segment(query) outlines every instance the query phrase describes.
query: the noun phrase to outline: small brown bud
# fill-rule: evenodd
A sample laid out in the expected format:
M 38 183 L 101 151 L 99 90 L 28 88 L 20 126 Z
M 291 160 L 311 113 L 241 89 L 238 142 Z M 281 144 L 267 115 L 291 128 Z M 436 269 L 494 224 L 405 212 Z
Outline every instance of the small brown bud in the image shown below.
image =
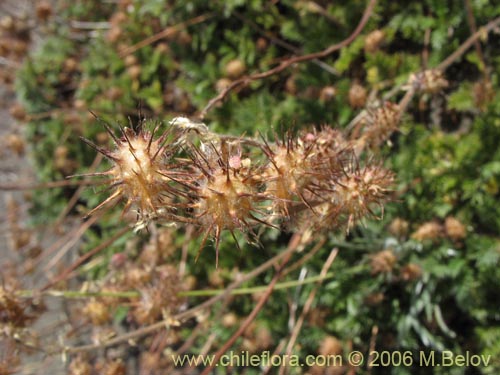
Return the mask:
M 414 233 L 410 237 L 418 241 L 431 240 L 436 240 L 442 236 L 443 228 L 439 223 L 433 221 L 422 224 Z
M 26 112 L 24 108 L 21 104 L 17 103 L 10 107 L 10 112 L 11 116 L 17 120 L 21 121 L 25 121 L 27 116 Z
M 292 75 L 286 80 L 285 85 L 285 91 L 290 94 L 293 95 L 295 95 L 296 94 L 298 89 L 297 87 L 296 80 L 294 75 Z
M 322 88 L 320 94 L 320 101 L 324 102 L 328 102 L 332 101 L 336 94 L 336 90 L 334 86 L 326 86 Z
M 245 73 L 246 69 L 245 63 L 241 60 L 239 59 L 236 59 L 229 61 L 226 65 L 224 69 L 225 73 L 226 76 L 231 79 L 236 79 L 240 77 Z
M 109 30 L 106 35 L 106 39 L 111 43 L 113 43 L 117 42 L 120 38 L 122 36 L 123 32 L 122 28 L 118 26 L 112 26 Z
M 142 69 L 141 68 L 139 65 L 133 65 L 127 68 L 127 72 L 132 79 L 135 80 L 139 78 L 141 74 Z
M 371 256 L 371 260 L 370 264 L 371 268 L 371 274 L 374 275 L 382 273 L 387 273 L 391 272 L 397 260 L 395 255 L 393 251 L 389 249 L 386 249 L 375 254 Z
M 128 18 L 126 13 L 122 11 L 117 11 L 119 12 L 116 12 L 111 16 L 110 21 L 109 21 L 112 26 L 118 26 L 128 20 L 126 19 Z
M 385 33 L 381 30 L 374 30 L 366 36 L 365 41 L 364 49 L 366 53 L 373 53 L 377 51 L 384 40 L 385 38 Z
M 416 74 L 412 74 L 409 79 L 410 85 L 425 93 L 431 94 L 435 94 L 439 92 L 448 87 L 449 83 L 443 76 L 443 72 L 435 69 L 429 69 L 422 72 Z
M 327 356 L 334 356 L 342 354 L 343 350 L 342 343 L 336 337 L 332 336 L 326 336 L 321 342 L 319 347 L 318 350 L 318 354 L 319 354 L 326 357 Z
M 367 92 L 365 88 L 361 85 L 357 83 L 355 83 L 350 87 L 348 95 L 349 103 L 352 108 L 361 108 L 365 106 L 367 97 Z
M 111 317 L 110 312 L 108 306 L 103 303 L 96 300 L 91 300 L 86 305 L 83 310 L 83 314 L 89 318 L 93 325 L 99 326 L 105 324 L 109 321 Z
M 96 140 L 98 145 L 103 145 L 107 144 L 110 138 L 108 133 L 106 132 L 100 132 L 96 134 Z
M 416 280 L 420 278 L 422 274 L 422 268 L 418 265 L 414 263 L 408 263 L 408 264 L 403 267 L 402 266 L 401 272 L 400 270 L 402 280 L 407 281 L 411 281 Z
M 238 322 L 238 317 L 233 313 L 232 312 L 225 314 L 222 318 L 222 325 L 227 328 L 235 326 Z
M 25 150 L 25 142 L 23 138 L 20 135 L 16 134 L 8 134 L 6 138 L 6 146 L 14 153 L 18 156 L 22 156 L 24 154 Z
M 445 227 L 446 235 L 451 239 L 455 241 L 463 240 L 466 236 L 466 229 L 465 227 L 460 221 L 453 217 L 447 217 L 445 221 Z
M 134 55 L 128 55 L 124 58 L 124 62 L 125 66 L 129 67 L 135 65 L 137 65 L 138 61 L 136 56 Z
M 76 59 L 77 58 L 69 57 L 71 58 L 67 58 L 64 62 L 63 69 L 67 72 L 73 72 L 77 70 L 78 70 L 79 63 L 78 62 Z
M 36 17 L 41 21 L 47 21 L 47 20 L 52 14 L 52 6 L 49 1 L 45 0 L 39 1 L 36 7 Z
M 226 89 L 232 82 L 230 79 L 226 78 L 222 78 L 216 81 L 215 88 L 218 93 L 219 93 Z
M 171 51 L 169 45 L 166 43 L 162 42 L 157 45 L 156 44 L 155 51 L 163 55 L 167 55 Z
M 0 19 L 0 29 L 3 31 L 10 32 L 14 32 L 16 28 L 15 21 L 13 17 L 9 15 L 5 16 Z
M 115 101 L 122 97 L 123 95 L 123 91 L 121 88 L 117 87 L 110 87 L 106 92 L 106 97 L 111 100 L 114 101 Z
M 76 99 L 73 103 L 74 108 L 80 110 L 88 108 L 86 102 L 82 99 Z
M 78 356 L 72 360 L 69 366 L 69 375 L 91 375 L 92 373 L 92 367 L 88 361 L 84 359 L 80 356 Z
M 364 298 L 364 300 L 366 304 L 371 306 L 375 306 L 379 304 L 383 301 L 385 297 L 383 293 L 381 292 L 376 292 L 368 295 Z
M 390 224 L 388 229 L 390 233 L 396 237 L 400 238 L 404 237 L 408 234 L 409 224 L 406 220 L 399 218 L 395 218 Z
M 265 38 L 261 37 L 259 37 L 256 42 L 256 46 L 257 50 L 262 52 L 262 51 L 266 50 L 268 46 L 268 42 Z

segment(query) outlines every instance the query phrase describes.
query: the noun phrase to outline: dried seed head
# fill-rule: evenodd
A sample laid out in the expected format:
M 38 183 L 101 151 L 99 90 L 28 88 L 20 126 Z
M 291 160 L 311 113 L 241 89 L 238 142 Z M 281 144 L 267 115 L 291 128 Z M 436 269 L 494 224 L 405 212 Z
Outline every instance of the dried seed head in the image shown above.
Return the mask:
M 389 249 L 386 249 L 375 254 L 371 256 L 370 264 L 371 270 L 371 274 L 374 275 L 382 273 L 387 273 L 391 272 L 397 260 L 395 255 L 393 251 Z
M 292 138 L 290 134 L 286 134 L 287 139 L 282 142 L 276 142 L 274 146 L 267 145 L 265 151 L 270 161 L 264 173 L 264 177 L 266 180 L 266 194 L 273 198 L 273 214 L 289 217 L 289 208 L 293 203 L 300 199 L 301 194 L 312 179 L 308 172 L 312 171 L 309 150 L 307 150 L 302 141 Z
M 465 226 L 457 219 L 453 217 L 447 217 L 445 221 L 445 227 L 446 235 L 451 239 L 455 241 L 463 240 L 466 236 L 467 232 Z
M 15 294 L 15 293 L 6 289 L 2 286 L 0 286 L 0 324 L 9 324 L 15 327 L 24 327 L 32 318 L 26 312 L 27 305 L 21 301 Z
M 419 227 L 417 229 L 410 237 L 418 241 L 432 240 L 436 240 L 441 237 L 442 237 L 443 233 L 443 229 L 442 225 L 435 221 L 431 221 L 423 224 Z
M 382 292 L 375 292 L 368 295 L 364 298 L 365 303 L 370 306 L 375 306 L 379 304 L 384 300 L 385 296 Z
M 443 71 L 433 69 L 429 69 L 422 72 L 416 74 L 412 74 L 409 79 L 410 85 L 414 87 L 419 91 L 430 94 L 435 94 L 439 92 L 448 87 L 449 83 L 443 76 Z
M 388 229 L 391 234 L 399 238 L 403 238 L 407 236 L 409 227 L 409 223 L 405 220 L 400 218 L 395 218 L 390 224 Z
M 393 174 L 379 165 L 369 165 L 364 167 L 360 167 L 358 161 L 353 158 L 344 168 L 343 175 L 339 177 L 335 176 L 331 179 L 329 189 L 324 192 L 325 202 L 321 207 L 321 215 L 317 222 L 320 227 L 327 228 L 338 226 L 346 226 L 348 231 L 355 223 L 368 215 L 377 217 L 373 210 L 373 206 L 379 206 L 383 215 L 383 204 L 389 200 L 389 196 L 391 192 L 390 187 L 393 182 Z
M 150 270 L 145 270 L 151 274 L 151 280 L 146 283 L 133 285 L 133 287 L 139 290 L 141 294 L 141 299 L 138 304 L 131 312 L 133 319 L 140 324 L 151 324 L 162 319 L 167 312 L 176 312 L 184 300 L 178 296 L 178 292 L 184 289 L 177 269 L 174 266 L 164 265 Z
M 38 19 L 44 22 L 45 21 L 52 15 L 53 11 L 51 3 L 47 0 L 43 0 L 39 2 L 38 3 L 36 7 L 36 15 Z
M 100 373 L 104 375 L 126 375 L 126 372 L 127 373 L 125 364 L 123 363 L 121 359 L 116 359 L 118 360 L 109 361 L 105 363 L 101 372 Z
M 90 215 L 99 209 L 121 198 L 127 199 L 124 213 L 133 205 L 137 209 L 141 219 L 146 220 L 159 214 L 167 215 L 173 208 L 171 201 L 172 197 L 177 196 L 178 192 L 171 186 L 177 175 L 175 167 L 169 164 L 171 159 L 177 148 L 173 143 L 174 135 L 171 127 L 158 137 L 154 137 L 159 124 L 155 125 L 152 131 L 143 129 L 145 124 L 141 122 L 139 130 L 135 131 L 129 128 L 122 129 L 122 137 L 118 138 L 114 135 L 107 124 L 103 124 L 115 143 L 115 149 L 111 151 L 100 148 L 89 141 L 81 138 L 87 143 L 111 160 L 113 167 L 106 172 L 99 174 L 94 174 L 111 177 L 107 182 L 116 189 L 112 195 L 89 213 Z
M 236 59 L 229 61 L 226 65 L 224 69 L 225 73 L 226 76 L 231 79 L 236 79 L 242 76 L 244 73 L 246 69 L 245 63 L 241 60 L 237 59 Z
M 264 199 L 263 195 L 258 192 L 259 183 L 256 178 L 258 171 L 250 162 L 248 158 L 242 156 L 241 146 L 238 141 L 232 144 L 222 142 L 218 144 L 212 143 L 202 146 L 202 150 L 193 148 L 192 159 L 198 174 L 196 190 L 196 198 L 192 206 L 195 212 L 196 220 L 201 227 L 207 230 L 202 244 L 202 248 L 208 235 L 213 234 L 215 238 L 218 261 L 218 249 L 221 232 L 228 229 L 234 236 L 234 231 L 238 230 L 245 234 L 252 233 L 252 227 L 259 223 L 268 224 L 264 219 L 260 219 L 263 215 L 260 204 Z
M 10 134 L 6 136 L 5 142 L 7 147 L 18 156 L 20 156 L 24 155 L 24 151 L 26 146 L 26 143 L 23 138 L 18 134 Z
M 387 102 L 384 105 L 374 110 L 368 111 L 367 124 L 361 137 L 359 140 L 373 149 L 376 149 L 386 141 L 388 140 L 392 133 L 398 129 L 398 126 L 400 115 L 399 107 L 395 104 Z
M 352 108 L 361 108 L 365 106 L 367 97 L 367 91 L 363 86 L 358 83 L 354 83 L 350 88 L 348 93 L 349 103 Z
M 384 40 L 385 39 L 385 35 L 384 31 L 380 30 L 374 30 L 365 37 L 365 42 L 364 49 L 366 53 L 373 53 L 377 51 Z
M 342 344 L 340 340 L 333 336 L 327 336 L 321 341 L 320 346 L 318 349 L 318 354 L 319 354 L 326 357 L 331 356 L 342 354 L 343 350 Z
M 89 301 L 86 305 L 83 310 L 83 315 L 87 316 L 94 326 L 99 326 L 104 325 L 110 321 L 111 317 L 110 311 L 108 306 L 102 302 L 101 302 L 94 299 Z
M 76 356 L 71 362 L 69 366 L 69 375 L 91 375 L 92 373 L 92 367 L 88 360 L 83 358 L 82 356 Z
M 409 263 L 403 267 L 400 271 L 401 277 L 402 280 L 407 281 L 411 281 L 416 280 L 420 278 L 422 274 L 422 267 L 414 263 Z

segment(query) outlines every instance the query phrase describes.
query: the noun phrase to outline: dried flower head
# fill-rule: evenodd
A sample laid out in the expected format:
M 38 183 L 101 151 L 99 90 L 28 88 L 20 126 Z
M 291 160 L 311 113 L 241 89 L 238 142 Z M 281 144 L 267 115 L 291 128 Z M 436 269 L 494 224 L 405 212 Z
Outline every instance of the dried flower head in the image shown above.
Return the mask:
M 319 222 L 320 227 L 332 227 L 341 225 L 345 225 L 348 231 L 359 220 L 368 215 L 378 217 L 373 208 L 375 206 L 379 207 L 383 216 L 383 211 L 384 203 L 389 200 L 391 191 L 390 188 L 393 182 L 393 174 L 379 165 L 374 165 L 360 166 L 359 161 L 353 156 L 350 162 L 343 166 L 343 174 L 339 177 L 335 175 L 331 178 L 329 188 L 325 192 L 325 202 L 321 208 L 321 216 Z
M 376 149 L 386 141 L 388 140 L 392 133 L 398 130 L 398 126 L 400 115 L 399 107 L 395 104 L 387 101 L 384 105 L 373 110 L 368 111 L 367 124 L 361 137 L 360 140 L 370 147 Z
M 433 69 L 429 69 L 422 72 L 416 74 L 412 74 L 409 79 L 410 85 L 417 89 L 419 91 L 430 94 L 435 94 L 439 92 L 448 87 L 449 83 L 443 76 L 443 72 L 439 70 Z
M 183 289 L 177 269 L 174 266 L 164 265 L 146 271 L 151 274 L 151 280 L 147 282 L 140 284 L 131 285 L 131 287 L 138 289 L 141 294 L 141 298 L 136 307 L 131 312 L 133 319 L 140 324 L 151 324 L 163 318 L 166 313 L 177 311 L 183 300 L 177 293 Z
M 444 228 L 445 226 L 446 235 L 451 239 L 455 241 L 463 240 L 466 237 L 467 233 L 465 226 L 457 219 L 453 217 L 447 217 L 445 221 Z
M 330 356 L 334 356 L 342 354 L 343 350 L 342 342 L 337 338 L 333 336 L 326 336 L 321 342 L 318 351 L 319 354 L 326 357 Z
M 245 234 L 249 233 L 253 235 L 252 227 L 258 224 L 271 225 L 264 220 L 265 214 L 260 204 L 265 200 L 265 196 L 259 193 L 259 182 L 256 176 L 258 171 L 256 167 L 252 165 L 250 159 L 242 156 L 241 145 L 237 142 L 230 144 L 223 141 L 219 143 L 210 142 L 202 145 L 201 149 L 192 146 L 193 153 L 192 158 L 197 174 L 195 190 L 197 195 L 192 205 L 196 221 L 205 231 L 205 235 L 201 245 L 200 251 L 210 233 L 214 235 L 216 251 L 216 261 L 218 265 L 218 252 L 221 232 L 228 229 L 234 237 L 234 231 L 238 230 Z
M 435 221 L 431 221 L 423 224 L 419 227 L 417 229 L 410 237 L 418 241 L 431 240 L 435 240 L 443 236 L 443 229 L 442 225 Z
M 371 274 L 374 275 L 382 273 L 388 273 L 392 271 L 397 260 L 395 255 L 393 251 L 389 249 L 385 249 L 371 256 L 370 264 L 371 270 Z
M 105 182 L 114 188 L 114 192 L 107 199 L 92 210 L 88 216 L 107 205 L 113 203 L 122 198 L 127 200 L 124 212 L 134 205 L 141 219 L 146 219 L 160 215 L 167 215 L 173 211 L 172 197 L 178 195 L 178 191 L 171 184 L 178 176 L 174 166 L 170 165 L 170 160 L 179 146 L 174 142 L 175 136 L 174 128 L 170 127 L 159 136 L 155 137 L 160 124 L 155 124 L 152 131 L 145 129 L 146 122 L 142 119 L 137 130 L 129 128 L 121 128 L 122 137 L 117 138 L 108 125 L 102 122 L 115 144 L 115 150 L 107 150 L 99 147 L 82 137 L 85 142 L 108 158 L 113 164 L 112 168 L 105 172 L 89 174 L 93 176 L 103 176 L 111 178 Z
M 365 106 L 367 98 L 367 91 L 363 86 L 358 83 L 354 83 L 350 88 L 348 93 L 349 105 L 353 108 L 361 108 Z
M 422 268 L 418 264 L 412 263 L 408 263 L 408 264 L 401 268 L 400 273 L 401 275 L 401 279 L 405 281 L 411 281 L 416 280 L 420 278 L 422 274 Z
M 364 43 L 365 41 L 364 49 L 366 53 L 373 53 L 377 51 L 383 42 L 385 38 L 385 34 L 384 31 L 378 29 L 369 33 L 365 38 Z
M 111 318 L 111 314 L 108 306 L 102 302 L 92 299 L 86 305 L 83 310 L 83 315 L 87 317 L 91 321 L 93 325 L 98 326 L 103 325 L 109 322 Z
M 88 360 L 83 357 L 83 356 L 80 355 L 73 358 L 69 366 L 69 375 L 91 375 L 92 373 L 92 367 Z
M 33 319 L 28 315 L 26 311 L 27 307 L 26 303 L 25 303 L 16 296 L 14 292 L 6 289 L 2 286 L 0 286 L 0 323 L 12 325 L 14 327 L 22 327 L 26 326 L 26 323 Z
M 391 234 L 399 238 L 407 237 L 409 226 L 409 222 L 401 218 L 395 218 L 390 224 L 388 229 Z
M 311 155 L 312 147 L 307 147 L 300 138 L 294 139 L 289 132 L 285 139 L 272 145 L 266 143 L 264 150 L 269 160 L 266 170 L 263 173 L 263 177 L 266 181 L 266 194 L 272 197 L 272 211 L 274 216 L 283 216 L 286 218 L 290 217 L 289 209 L 295 202 L 299 201 L 308 204 L 303 194 L 311 181 L 313 169 Z

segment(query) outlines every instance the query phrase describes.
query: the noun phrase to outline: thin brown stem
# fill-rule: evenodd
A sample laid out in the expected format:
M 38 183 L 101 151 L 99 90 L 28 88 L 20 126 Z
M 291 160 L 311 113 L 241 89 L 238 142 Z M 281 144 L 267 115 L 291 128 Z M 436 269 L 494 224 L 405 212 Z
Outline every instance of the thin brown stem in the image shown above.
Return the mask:
M 444 71 L 468 50 L 476 41 L 485 36 L 499 26 L 500 26 L 500 18 L 499 16 L 482 27 L 476 32 L 472 35 L 457 49 L 436 67 L 437 71 L 438 70 Z
M 160 32 L 142 40 L 139 42 L 120 51 L 119 54 L 122 58 L 133 53 L 138 50 L 142 48 L 155 42 L 168 37 L 176 33 L 180 30 L 196 24 L 201 23 L 211 18 L 216 14 L 210 13 L 208 14 L 203 14 L 193 18 L 187 21 L 168 27 Z
M 270 283 L 265 293 L 262 295 L 252 311 L 238 329 L 224 345 L 216 352 L 214 356 L 214 360 L 211 365 L 205 368 L 201 374 L 202 375 L 208 375 L 222 356 L 223 354 L 227 352 L 237 339 L 241 336 L 251 323 L 252 323 L 271 295 L 277 282 L 281 276 L 283 270 L 290 258 L 292 254 L 288 254 L 288 255 L 283 261 Z
M 465 1 L 465 5 L 467 17 L 467 20 L 471 33 L 474 34 L 477 32 L 477 28 L 473 11 L 470 1 L 471 0 L 463 0 Z M 474 46 L 479 59 L 481 65 L 480 68 L 485 74 L 485 68 L 486 68 L 484 56 L 482 50 L 481 45 L 478 40 L 474 40 Z

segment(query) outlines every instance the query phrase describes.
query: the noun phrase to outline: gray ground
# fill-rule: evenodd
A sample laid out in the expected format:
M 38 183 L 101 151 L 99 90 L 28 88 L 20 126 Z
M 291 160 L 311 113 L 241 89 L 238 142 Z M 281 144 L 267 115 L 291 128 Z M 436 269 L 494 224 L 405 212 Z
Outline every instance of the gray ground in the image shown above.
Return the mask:
M 25 199 L 27 195 L 37 193 L 34 191 L 10 190 L 0 189 L 0 281 L 2 285 L 11 275 L 15 274 L 22 284 L 21 288 L 28 289 L 39 287 L 46 278 L 37 265 L 32 273 L 26 273 L 28 251 L 36 246 L 46 247 L 56 239 L 56 235 L 47 231 L 42 238 L 35 230 L 26 245 L 19 249 L 15 249 L 14 242 L 19 236 L 19 232 L 13 233 L 12 228 L 13 214 L 19 227 L 26 231 L 29 227 L 28 222 L 29 200 Z M 30 163 L 28 146 L 24 155 L 18 155 L 7 147 L 9 136 L 13 134 L 23 136 L 24 125 L 13 118 L 10 113 L 10 109 L 15 103 L 15 93 L 12 86 L 0 84 L 0 184 L 33 185 L 36 181 L 33 169 Z M 28 333 L 21 341 L 39 340 L 39 345 L 45 346 L 46 339 L 57 340 L 54 334 L 56 325 L 59 331 L 66 320 L 60 300 L 53 298 L 44 300 L 47 310 L 36 322 L 32 328 L 35 334 Z M 45 374 L 58 375 L 67 373 L 60 356 L 46 357 L 43 353 L 34 352 L 29 355 L 21 355 L 22 362 L 17 373 L 25 375 L 36 374 Z M 36 48 L 43 37 L 43 33 L 39 32 L 33 13 L 35 0 L 0 0 L 0 18 L 9 15 L 18 16 L 24 14 L 27 18 L 27 22 L 34 27 L 31 42 L 31 49 Z M 0 330 L 0 362 L 5 359 L 6 351 L 2 343 L 5 333 Z M 7 62 L 0 56 L 0 69 L 6 69 Z M 9 204 L 13 208 L 13 203 L 17 204 L 15 209 L 8 209 Z

